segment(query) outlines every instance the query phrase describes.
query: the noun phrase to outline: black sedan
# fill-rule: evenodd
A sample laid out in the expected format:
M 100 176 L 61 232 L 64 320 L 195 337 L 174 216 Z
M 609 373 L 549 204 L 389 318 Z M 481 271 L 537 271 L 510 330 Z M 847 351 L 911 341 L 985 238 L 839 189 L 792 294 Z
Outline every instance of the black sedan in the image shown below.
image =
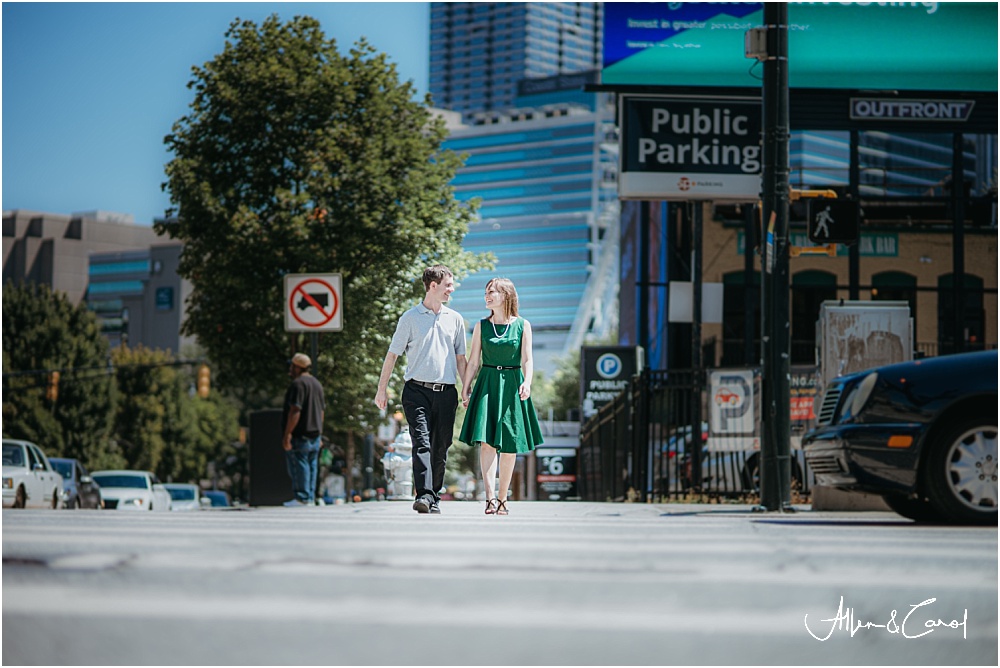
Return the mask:
M 899 514 L 918 521 L 997 525 L 998 498 L 997 439 L 998 409 L 998 355 L 996 350 L 923 359 L 881 367 L 832 380 L 824 393 L 815 429 L 802 437 L 805 456 L 818 484 L 878 494 Z

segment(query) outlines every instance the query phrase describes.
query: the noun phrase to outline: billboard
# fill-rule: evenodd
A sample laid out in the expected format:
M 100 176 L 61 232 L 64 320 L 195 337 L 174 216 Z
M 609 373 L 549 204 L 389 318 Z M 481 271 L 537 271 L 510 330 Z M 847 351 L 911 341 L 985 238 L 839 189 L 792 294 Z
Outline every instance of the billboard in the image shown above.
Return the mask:
M 788 8 L 789 87 L 890 90 L 997 91 L 998 3 L 927 2 L 791 2 Z M 763 23 L 763 3 L 672 3 L 605 2 L 602 85 L 761 87 L 762 66 L 744 57 L 744 34 Z

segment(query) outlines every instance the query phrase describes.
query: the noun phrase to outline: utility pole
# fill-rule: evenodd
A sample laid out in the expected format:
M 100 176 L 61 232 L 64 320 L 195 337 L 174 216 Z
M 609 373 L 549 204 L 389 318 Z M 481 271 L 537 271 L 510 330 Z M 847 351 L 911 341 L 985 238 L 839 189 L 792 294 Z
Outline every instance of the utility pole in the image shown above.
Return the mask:
M 763 435 L 760 472 L 761 506 L 768 511 L 780 510 L 790 502 L 790 358 L 789 203 L 789 136 L 787 3 L 764 3 L 763 15 L 766 33 L 767 54 L 763 69 L 763 117 L 764 131 L 762 197 L 766 243 L 763 257 L 762 296 Z

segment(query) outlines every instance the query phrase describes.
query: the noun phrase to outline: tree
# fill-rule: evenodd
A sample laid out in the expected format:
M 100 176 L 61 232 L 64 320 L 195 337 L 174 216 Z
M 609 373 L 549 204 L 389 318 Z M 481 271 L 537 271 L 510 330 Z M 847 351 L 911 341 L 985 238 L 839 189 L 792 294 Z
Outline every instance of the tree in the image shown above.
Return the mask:
M 49 286 L 42 284 L 16 284 L 8 280 L 3 287 L 3 436 L 29 440 L 41 446 L 48 455 L 79 458 L 93 469 L 118 462 L 108 455 L 107 444 L 116 405 L 116 387 L 108 365 L 108 346 L 95 317 L 84 305 L 74 306 L 65 294 L 53 292 Z M 52 370 L 59 371 L 57 394 L 54 399 L 45 397 Z
M 178 413 L 176 391 L 176 370 L 167 364 L 172 360 L 167 352 L 139 347 L 132 349 L 123 346 L 115 349 L 111 355 L 116 368 L 117 382 L 122 395 L 116 415 L 113 435 L 128 468 L 157 472 L 166 444 L 164 437 L 165 425 L 169 417 Z
M 121 395 L 113 433 L 115 441 L 128 467 L 153 471 L 163 480 L 197 482 L 207 475 L 208 463 L 224 458 L 238 436 L 238 417 L 236 407 L 215 390 L 204 400 L 193 391 L 196 369 L 177 362 L 169 352 L 139 346 L 135 348 L 119 347 L 112 354 Z
M 223 52 L 194 71 L 189 86 L 195 93 L 189 110 L 164 140 L 173 156 L 165 171 L 172 207 L 155 228 L 185 243 L 179 270 L 193 285 L 184 332 L 195 335 L 219 369 L 216 379 L 250 405 L 262 397 L 280 398 L 286 382 L 286 360 L 297 350 L 308 349 L 305 338 L 283 332 L 283 276 L 290 273 L 342 273 L 344 331 L 323 335 L 314 373 L 326 387 L 328 423 L 336 429 L 367 429 L 379 419 L 373 401 L 379 370 L 399 315 L 424 293 L 418 279 L 426 266 L 443 261 L 458 275 L 489 266 L 492 258 L 463 252 L 461 242 L 476 207 L 456 202 L 450 184 L 461 158 L 440 148 L 446 134 L 443 119 L 432 117 L 426 105 L 415 102 L 413 84 L 399 82 L 395 67 L 362 40 L 343 57 L 333 41 L 325 38 L 316 19 L 302 16 L 283 24 L 274 15 L 259 26 L 251 21 L 235 21 L 227 32 Z
M 207 398 L 202 398 L 190 391 L 193 381 L 190 373 L 177 373 L 177 382 L 174 389 L 177 399 L 172 404 L 176 412 L 167 419 L 164 430 L 165 449 L 158 470 L 158 475 L 165 480 L 196 483 L 208 476 L 209 464 L 224 461 L 234 452 L 233 444 L 239 438 L 238 410 L 232 401 L 217 391 L 211 392 Z

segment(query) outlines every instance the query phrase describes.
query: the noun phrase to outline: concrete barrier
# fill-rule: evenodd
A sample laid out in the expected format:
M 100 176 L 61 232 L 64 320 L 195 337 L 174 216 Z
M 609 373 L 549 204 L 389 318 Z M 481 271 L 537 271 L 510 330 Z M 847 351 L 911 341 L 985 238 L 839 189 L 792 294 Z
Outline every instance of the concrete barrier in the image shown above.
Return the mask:
M 818 511 L 885 511 L 892 512 L 881 496 L 862 492 L 848 492 L 827 486 L 817 485 L 812 488 L 812 509 Z

